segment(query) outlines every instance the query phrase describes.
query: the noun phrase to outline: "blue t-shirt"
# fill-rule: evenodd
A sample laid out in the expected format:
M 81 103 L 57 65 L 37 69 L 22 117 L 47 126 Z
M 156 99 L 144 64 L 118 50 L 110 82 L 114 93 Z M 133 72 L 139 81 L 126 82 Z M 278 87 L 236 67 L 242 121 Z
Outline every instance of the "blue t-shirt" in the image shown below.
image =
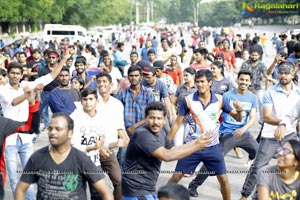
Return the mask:
M 147 88 L 150 88 L 152 91 L 155 101 L 163 102 L 163 99 L 169 97 L 169 94 L 168 89 L 165 83 L 158 79 L 157 78 L 155 85 L 153 86 L 149 85 L 147 81 L 146 80 L 142 80 L 141 84 Z
M 239 94 L 238 94 L 236 89 L 224 93 L 223 98 L 226 101 L 233 107 L 233 103 L 234 101 L 238 101 L 242 104 L 243 110 L 243 117 L 241 122 L 237 121 L 233 118 L 227 113 L 223 112 L 222 115 L 222 122 L 220 128 L 220 133 L 228 134 L 232 134 L 235 130 L 243 127 L 248 121 L 249 116 L 251 109 L 255 108 L 256 110 L 258 107 L 258 102 L 257 98 L 252 92 L 248 91 L 243 95 Z

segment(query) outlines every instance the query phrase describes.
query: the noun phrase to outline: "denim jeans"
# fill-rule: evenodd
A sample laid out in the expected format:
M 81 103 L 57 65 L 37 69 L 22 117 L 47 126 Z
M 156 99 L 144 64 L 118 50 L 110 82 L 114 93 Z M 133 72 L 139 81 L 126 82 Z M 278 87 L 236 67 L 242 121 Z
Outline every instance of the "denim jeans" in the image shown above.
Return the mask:
M 121 171 L 122 171 L 124 166 L 125 160 L 126 155 L 127 147 L 120 147 L 117 154 L 117 158 L 120 166 Z
M 17 153 L 19 155 L 21 162 L 22 169 L 24 169 L 28 160 L 29 159 L 33 152 L 33 148 L 32 143 L 27 143 L 23 144 L 21 139 L 19 136 L 17 139 L 16 145 L 7 145 L 5 148 L 5 164 L 7 172 L 9 179 L 11 189 L 14 195 L 14 193 L 17 184 L 19 180 Z M 35 200 L 34 187 L 32 184 L 28 189 L 26 193 L 26 200 Z
M 48 99 L 49 97 L 49 92 L 44 92 L 44 90 L 41 94 L 41 102 L 39 110 L 37 119 L 38 121 L 37 126 L 38 124 L 38 129 L 37 131 L 41 131 L 39 130 L 40 128 L 40 121 L 42 114 L 44 118 L 44 125 L 45 127 L 49 127 L 49 115 L 48 111 L 49 103 Z M 41 132 L 37 132 L 39 133 Z
M 262 137 L 260 141 L 258 150 L 255 158 L 253 163 L 250 168 L 242 188 L 241 194 L 245 197 L 249 197 L 254 189 L 257 183 L 257 170 L 267 165 L 272 158 L 276 152 L 279 145 L 275 138 L 266 138 Z M 297 139 L 297 135 L 295 132 L 284 137 L 283 141 L 281 142 L 283 143 L 291 139 Z M 254 196 L 253 194 L 253 199 L 257 199 L 257 192 L 255 192 Z
M 258 144 L 252 135 L 248 132 L 244 134 L 240 137 L 236 137 L 231 134 L 225 134 L 220 136 L 220 143 L 223 147 L 224 155 L 225 157 L 227 155 L 229 151 L 236 147 L 239 147 L 245 150 L 249 155 L 249 159 L 254 159 L 258 148 Z M 203 165 L 200 170 L 195 179 L 194 178 L 190 184 L 189 183 L 189 188 L 196 188 L 202 184 L 208 177 L 209 175 L 206 173 L 207 171 L 206 167 Z

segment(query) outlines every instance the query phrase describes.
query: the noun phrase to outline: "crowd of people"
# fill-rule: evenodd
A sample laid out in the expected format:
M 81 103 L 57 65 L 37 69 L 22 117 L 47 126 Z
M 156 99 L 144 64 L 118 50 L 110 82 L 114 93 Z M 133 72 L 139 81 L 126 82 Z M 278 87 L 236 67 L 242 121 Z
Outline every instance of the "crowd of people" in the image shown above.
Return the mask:
M 224 157 L 230 150 L 234 149 L 238 159 L 243 156 L 240 149 L 244 150 L 249 154 L 247 164 L 250 168 L 241 187 L 241 199 L 253 198 L 262 200 L 273 199 L 299 199 L 300 187 L 299 167 L 300 161 L 300 149 L 298 125 L 300 104 L 300 89 L 298 85 L 298 75 L 300 68 L 300 34 L 296 35 L 284 33 L 268 39 L 265 33 L 251 37 L 250 33 L 232 35 L 224 32 L 213 34 L 214 48 L 210 49 L 207 45 L 209 34 L 204 37 L 194 32 L 190 35 L 195 45 L 189 49 L 188 40 L 181 31 L 179 39 L 175 37 L 176 33 L 165 31 L 159 37 L 147 35 L 141 46 L 131 45 L 132 49 L 122 42 L 114 41 L 112 47 L 104 48 L 108 45 L 94 43 L 82 45 L 79 41 L 73 44 L 66 38 L 56 45 L 47 45 L 42 48 L 33 48 L 31 44 L 24 42 L 17 48 L 4 46 L 0 51 L 0 129 L 2 136 L 0 142 L 3 150 L 0 163 L 1 175 L 0 199 L 4 199 L 4 186 L 6 173 L 15 199 L 87 199 L 86 187 L 88 182 L 90 199 L 138 200 L 143 199 L 152 200 L 179 199 L 183 200 L 198 196 L 197 188 L 210 176 L 216 176 L 220 186 L 221 195 L 224 200 L 231 200 L 231 190 Z M 157 184 L 162 161 L 166 162 L 178 160 L 173 173 L 166 185 L 157 192 Z M 49 145 L 33 153 L 33 143 L 38 142 L 39 136 L 48 132 Z M 272 41 L 272 46 L 276 52 L 273 63 L 264 63 L 262 57 L 271 55 L 266 49 L 266 40 Z M 183 177 L 192 175 L 196 172 L 196 176 L 186 188 L 177 184 Z M 256 139 L 250 130 L 257 121 L 261 127 Z M 113 189 L 112 193 L 104 178 L 107 173 Z M 270 166 L 269 162 L 276 155 L 278 160 L 276 166 Z M 21 161 L 22 174 L 19 178 L 18 155 Z M 191 58 L 187 58 L 189 50 L 193 52 Z M 37 194 L 33 183 L 37 184 Z

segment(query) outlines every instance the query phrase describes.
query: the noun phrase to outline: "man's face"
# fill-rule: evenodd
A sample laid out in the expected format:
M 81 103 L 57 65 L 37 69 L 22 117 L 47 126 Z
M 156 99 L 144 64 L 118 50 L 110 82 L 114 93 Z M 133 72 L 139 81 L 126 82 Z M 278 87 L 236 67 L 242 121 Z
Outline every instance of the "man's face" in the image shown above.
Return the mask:
M 209 81 L 207 79 L 204 75 L 203 77 L 198 77 L 200 78 L 195 79 L 195 85 L 199 93 L 200 94 L 204 94 L 208 92 L 210 92 L 210 88 L 212 84 L 212 81 L 207 82 Z
M 150 48 L 152 46 L 152 42 L 149 40 L 147 41 L 145 46 L 147 47 L 145 48 Z
M 224 42 L 223 40 L 223 45 L 225 49 L 229 49 L 229 42 L 225 40 Z
M 155 75 L 149 74 L 143 74 L 143 78 L 145 79 L 147 83 L 151 85 L 155 83 Z
M 139 85 L 142 79 L 142 76 L 139 71 L 133 71 L 128 74 L 128 79 L 131 85 L 134 86 Z
M 70 79 L 70 75 L 69 72 L 65 71 L 61 71 L 58 77 L 58 80 L 60 84 L 62 87 L 66 87 L 69 86 Z
M 194 53 L 194 58 L 196 62 L 200 62 L 201 61 L 203 57 L 202 54 L 201 55 L 198 51 L 197 53 Z
M 48 56 L 48 61 L 50 65 L 53 65 L 57 63 L 58 61 L 58 57 L 54 54 L 52 54 Z
M 73 60 L 67 60 L 66 65 L 69 69 L 72 65 L 73 63 Z
M 82 63 L 76 63 L 75 66 L 75 68 L 78 74 L 81 74 L 85 72 L 85 65 Z
M 167 41 L 163 41 L 162 44 L 162 49 L 165 51 L 169 50 L 168 49 L 168 42 Z
M 241 74 L 237 81 L 239 90 L 244 91 L 248 90 L 249 87 L 251 83 L 251 79 L 249 75 L 243 74 Z
M 148 56 L 149 61 L 152 62 L 155 60 L 155 54 L 153 53 L 149 53 Z
M 205 43 L 202 41 L 198 43 L 198 47 L 201 48 L 205 48 Z
M 20 69 L 16 68 L 11 68 L 10 72 L 7 74 L 9 81 L 10 84 L 12 85 L 19 84 L 20 80 L 22 79 L 23 75 Z
M 259 60 L 260 56 L 258 52 L 253 52 L 250 54 L 250 58 L 251 62 L 255 62 Z
M 34 52 L 32 56 L 34 60 L 39 60 L 41 56 L 39 52 L 35 52 L 35 54 Z
M 111 62 L 111 58 L 110 60 L 109 56 L 105 56 L 104 58 L 103 56 L 103 61 L 105 65 L 106 66 L 110 66 Z
M 290 84 L 294 76 L 290 73 L 284 72 L 279 72 L 278 74 L 278 78 L 280 82 L 281 85 L 286 85 Z
M 166 117 L 164 115 L 163 111 L 157 110 L 151 110 L 146 117 L 146 126 L 150 131 L 156 135 L 159 134 L 164 125 L 166 121 Z
M 103 76 L 101 77 L 99 77 L 96 82 L 97 84 L 97 88 L 100 95 L 105 94 L 109 93 L 107 94 L 109 94 L 112 87 L 112 83 L 110 82 L 109 81 L 107 77 Z
M 138 58 L 139 57 L 135 54 L 131 54 L 130 57 L 131 63 L 135 64 L 137 62 Z
M 81 99 L 81 103 L 83 107 L 84 112 L 88 113 L 91 112 L 95 111 L 98 103 L 98 99 L 92 94 L 87 95 L 86 97 L 82 97 Z
M 66 144 L 71 139 L 73 131 L 68 129 L 68 126 L 67 121 L 64 117 L 60 116 L 61 117 L 56 117 L 51 119 L 48 131 L 48 136 L 50 144 L 54 147 L 60 147 Z
M 23 63 L 26 62 L 26 56 L 23 54 L 19 54 L 19 55 L 18 59 L 19 63 Z

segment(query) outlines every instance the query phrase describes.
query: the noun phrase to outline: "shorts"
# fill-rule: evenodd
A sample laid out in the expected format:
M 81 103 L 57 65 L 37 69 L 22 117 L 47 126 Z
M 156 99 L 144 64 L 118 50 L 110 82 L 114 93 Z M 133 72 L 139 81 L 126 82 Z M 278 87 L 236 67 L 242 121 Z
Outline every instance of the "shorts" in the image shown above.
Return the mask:
M 216 144 L 216 145 L 204 148 L 205 149 L 196 152 L 186 157 L 179 160 L 178 160 L 175 171 L 178 172 L 186 174 L 190 174 L 194 173 L 196 168 L 200 162 L 204 162 L 203 163 L 207 169 L 208 170 L 202 173 L 204 173 L 212 176 L 217 175 L 226 174 L 226 168 L 224 158 L 223 149 L 221 145 L 220 144 Z

